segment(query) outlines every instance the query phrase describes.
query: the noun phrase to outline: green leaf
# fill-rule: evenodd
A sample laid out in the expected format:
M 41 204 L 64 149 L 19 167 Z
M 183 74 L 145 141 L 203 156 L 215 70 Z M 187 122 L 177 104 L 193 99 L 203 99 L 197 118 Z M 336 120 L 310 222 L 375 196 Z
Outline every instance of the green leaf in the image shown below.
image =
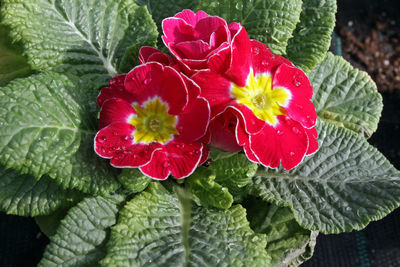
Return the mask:
M 399 206 L 400 202 L 400 172 L 395 169 L 382 154 L 373 147 L 369 145 L 367 141 L 353 132 L 329 123 L 319 121 L 317 126 L 320 148 L 315 154 L 304 159 L 303 163 L 291 171 L 277 170 L 268 170 L 260 172 L 253 179 L 251 190 L 252 194 L 262 197 L 265 201 L 274 203 L 280 206 L 289 206 L 292 210 L 296 219 L 302 227 L 311 230 L 316 230 L 325 233 L 337 233 L 362 229 L 371 221 L 379 220 Z
M 176 186 L 172 193 L 168 191 L 159 183 L 152 183 L 145 192 L 138 195 L 128 203 L 121 211 L 116 225 L 112 227 L 110 239 L 107 245 L 107 256 L 100 262 L 104 266 L 215 266 L 219 265 L 226 266 L 268 266 L 270 259 L 265 250 L 266 243 L 264 234 L 256 234 L 250 229 L 245 210 L 239 205 L 234 206 L 227 210 L 206 209 L 191 204 L 190 197 L 184 189 Z
M 22 40 L 30 65 L 37 70 L 52 70 L 62 73 L 68 73 L 76 75 L 92 83 L 94 87 L 101 87 L 112 76 L 116 75 L 119 62 L 127 47 L 147 42 L 151 40 L 155 41 L 157 37 L 156 27 L 145 7 L 140 7 L 132 0 L 94 0 L 90 1 L 42 0 L 25 1 L 21 0 L 3 0 L 1 13 L 4 23 L 12 28 L 11 36 L 14 41 Z
M 210 147 L 210 149 L 209 158 L 213 160 L 214 161 L 220 160 L 221 159 L 228 158 L 238 153 L 240 151 L 236 152 L 227 152 L 214 147 Z
M 60 224 L 62 219 L 65 218 L 65 217 L 68 212 L 70 208 L 71 207 L 67 207 L 67 208 L 58 209 L 52 213 L 48 215 L 38 216 L 35 217 L 35 221 L 39 227 L 42 232 L 49 238 L 56 234 L 57 229 Z
M 27 62 L 26 58 L 22 56 L 22 51 L 21 47 L 17 44 L 12 43 L 8 36 L 9 30 L 4 26 L 0 24 L 0 86 L 4 86 L 10 81 L 16 78 L 26 76 L 31 73 L 31 69 Z
M 323 60 L 330 46 L 333 29 L 335 25 L 335 16 L 337 9 L 336 0 L 327 0 L 323 1 L 317 0 L 303 0 L 302 11 L 300 17 L 300 21 L 297 25 L 292 38 L 289 40 L 287 48 L 287 57 L 298 67 L 308 73 L 319 63 Z
M 188 186 L 191 193 L 194 201 L 199 205 L 206 207 L 210 206 L 222 209 L 226 209 L 230 208 L 233 202 L 233 197 L 230 193 L 227 188 L 222 186 L 214 181 L 215 177 L 211 171 L 207 168 L 199 167 L 190 177 L 186 178 L 185 183 Z
M 266 44 L 274 53 L 281 54 L 285 54 L 288 41 L 292 36 L 298 22 L 299 22 L 302 5 L 302 0 L 288 0 L 284 1 L 280 0 L 223 0 L 219 1 L 211 0 L 201 0 L 198 8 L 205 11 L 211 15 L 217 15 L 225 19 L 229 22 L 239 22 L 244 26 L 250 37 Z
M 62 75 L 54 73 L 45 73 L 22 79 L 17 79 L 0 89 L 0 163 L 6 167 L 15 169 L 23 173 L 28 173 L 39 179 L 42 175 L 47 174 L 65 188 L 72 189 L 77 189 L 90 193 L 107 193 L 118 188 L 119 184 L 116 180 L 116 170 L 110 167 L 107 161 L 100 158 L 95 154 L 93 147 L 93 140 L 97 128 L 95 97 L 93 95 L 86 96 L 78 90 L 84 86 Z
M 0 167 L 0 210 L 10 214 L 24 216 L 29 216 L 46 215 L 51 213 L 57 209 L 65 207 L 70 205 L 79 197 L 79 193 L 71 190 L 64 190 L 61 186 L 56 184 L 53 180 L 46 176 L 42 177 L 39 181 L 29 175 L 22 175 L 13 170 Z
M 367 73 L 354 68 L 346 61 L 342 57 L 327 53 L 325 59 L 309 74 L 309 78 L 314 90 L 313 102 L 319 117 L 326 121 L 336 124 L 354 131 L 365 137 L 370 137 L 376 130 L 383 107 L 381 95 L 377 91 L 376 85 Z
M 119 182 L 127 189 L 131 192 L 133 193 L 137 193 L 142 191 L 146 189 L 148 185 L 152 180 L 151 178 L 145 175 L 135 168 L 134 169 L 128 168 L 124 168 L 118 178 Z
M 266 249 L 272 258 L 272 266 L 297 266 L 312 256 L 318 233 L 307 230 L 301 227 L 296 221 L 293 214 L 289 208 L 276 206 L 276 205 L 267 203 L 254 197 L 250 197 L 245 200 L 243 204 L 247 211 L 247 218 L 249 219 L 251 228 L 256 232 L 266 234 L 267 240 L 267 245 Z
M 117 194 L 106 198 L 101 196 L 86 198 L 76 206 L 70 209 L 65 218 L 61 221 L 60 225 L 57 229 L 56 234 L 50 237 L 50 243 L 46 248 L 45 252 L 39 266 L 84 266 L 95 265 L 104 255 L 104 244 L 107 239 L 109 227 L 115 224 L 118 210 L 118 204 L 122 202 L 123 198 Z
M 195 9 L 199 2 L 199 0 L 162 0 L 164 1 L 156 0 L 136 0 L 137 3 L 146 5 L 148 10 L 161 31 L 161 22 L 164 18 L 173 16 L 177 13 L 182 11 L 184 9 Z
M 255 174 L 259 165 L 255 163 L 250 162 L 244 154 L 236 154 L 231 157 L 223 159 L 218 160 L 210 164 L 209 168 L 215 175 L 215 181 L 223 186 L 228 188 L 229 192 L 234 196 L 235 201 L 240 200 L 243 194 L 247 192 L 243 188 L 250 183 L 252 178 Z

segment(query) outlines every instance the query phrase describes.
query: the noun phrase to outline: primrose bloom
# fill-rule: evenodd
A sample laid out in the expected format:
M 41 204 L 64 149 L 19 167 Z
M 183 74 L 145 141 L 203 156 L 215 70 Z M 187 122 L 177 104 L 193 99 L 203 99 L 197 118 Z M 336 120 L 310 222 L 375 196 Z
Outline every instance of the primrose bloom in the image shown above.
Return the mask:
M 137 167 L 145 174 L 155 179 L 165 179 L 171 174 L 176 178 L 183 178 L 191 174 L 199 164 L 203 163 L 208 158 L 208 148 L 198 140 L 206 133 L 210 117 L 210 110 L 208 102 L 200 96 L 200 88 L 188 78 L 171 67 L 154 62 L 150 62 L 136 67 L 128 74 L 115 77 L 110 82 L 110 87 L 103 88 L 97 100 L 98 104 L 101 108 L 100 113 L 100 129 L 95 138 L 95 152 L 102 157 L 111 159 L 110 163 L 115 167 Z
M 222 18 L 215 16 L 210 16 L 205 12 L 200 10 L 196 13 L 190 10 L 184 10 L 173 17 L 164 19 L 162 23 L 163 34 L 162 38 L 164 43 L 170 51 L 182 65 L 184 73 L 191 75 L 198 70 L 211 68 L 219 71 L 224 65 L 222 64 L 225 60 L 230 61 L 232 47 L 239 46 L 242 39 L 248 37 L 242 25 L 234 22 L 229 24 Z
M 314 127 L 316 122 L 316 112 L 312 101 L 312 87 L 306 75 L 289 61 L 278 55 L 274 55 L 267 46 L 255 40 L 243 39 L 240 48 L 236 51 L 240 56 L 229 62 L 225 62 L 225 72 L 218 72 L 211 70 L 202 70 L 191 77 L 201 87 L 203 96 L 209 101 L 212 113 L 212 120 L 207 136 L 212 145 L 231 151 L 238 150 L 238 146 L 242 146 L 248 158 L 253 161 L 276 169 L 280 163 L 287 170 L 291 169 L 300 163 L 305 155 L 315 152 L 318 148 L 317 133 Z M 226 135 L 219 128 L 225 128 Z M 224 134 L 225 138 L 220 135 Z

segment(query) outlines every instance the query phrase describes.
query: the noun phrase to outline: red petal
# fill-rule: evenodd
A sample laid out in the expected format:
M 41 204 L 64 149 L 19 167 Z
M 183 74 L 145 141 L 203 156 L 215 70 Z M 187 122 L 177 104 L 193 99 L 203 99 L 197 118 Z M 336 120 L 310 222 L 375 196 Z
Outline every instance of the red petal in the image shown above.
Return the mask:
M 198 39 L 197 37 L 196 39 L 196 32 L 193 26 L 189 24 L 184 20 L 180 18 L 173 17 L 171 18 L 167 18 L 162 21 L 162 27 L 164 35 L 163 38 L 163 42 L 164 40 L 166 46 L 168 47 L 170 43 L 178 43 L 186 41 L 192 41 Z
M 183 58 L 188 59 L 200 60 L 203 59 L 209 54 L 210 50 L 210 45 L 204 41 L 202 40 L 194 40 L 196 41 L 191 41 L 181 42 L 177 44 L 173 45 L 173 49 Z
M 196 168 L 199 164 L 202 157 L 203 144 L 199 142 L 188 143 L 171 141 L 164 146 L 168 154 L 169 166 L 163 163 L 163 166 L 168 166 L 171 173 L 177 179 L 186 177 L 193 173 Z
M 253 70 L 255 74 L 260 73 L 274 73 L 278 66 L 284 63 L 290 66 L 294 66 L 291 62 L 282 56 L 273 54 L 269 48 L 264 44 L 260 42 L 255 40 L 251 40 L 252 62 Z
M 197 98 L 190 102 L 185 108 L 178 116 L 177 130 L 179 131 L 179 139 L 187 141 L 195 141 L 205 135 L 209 123 L 210 117 L 210 108 L 208 103 L 205 98 Z
M 278 67 L 276 72 L 273 78 L 273 87 L 276 88 L 278 87 L 288 89 L 291 93 L 291 98 L 287 107 L 285 107 L 289 117 L 301 123 L 304 127 L 309 128 L 313 127 L 316 122 L 317 116 L 314 105 L 311 101 L 313 92 L 312 91 L 312 87 L 307 77 L 304 72 L 297 68 L 283 64 Z
M 106 158 L 110 158 L 114 156 L 117 152 L 122 150 L 133 145 L 133 141 L 132 134 L 135 129 L 131 124 L 119 122 L 117 123 L 113 123 L 102 129 L 96 134 L 95 139 L 94 147 L 97 154 L 102 157 Z
M 139 168 L 144 174 L 154 179 L 159 180 L 164 180 L 168 177 L 170 173 L 168 159 L 165 149 L 161 149 L 159 150 L 155 150 L 149 163 Z
M 246 84 L 247 78 L 250 72 L 251 56 L 251 51 L 250 40 L 244 27 L 237 23 L 232 23 L 228 25 L 233 37 L 231 47 L 231 62 L 230 67 L 225 74 L 228 78 L 236 84 L 240 86 L 245 86 Z
M 121 168 L 134 167 L 140 167 L 149 163 L 155 151 L 159 149 L 157 145 L 153 144 L 144 145 L 142 144 L 136 144 L 126 148 L 122 151 L 117 152 L 113 157 L 110 162 L 112 166 Z
M 229 68 L 231 61 L 231 49 L 229 44 L 227 43 L 223 43 L 220 47 L 218 53 L 211 55 L 208 61 L 208 67 L 214 72 L 219 73 L 223 73 Z
M 210 145 L 219 149 L 229 152 L 234 152 L 238 151 L 242 149 L 242 147 L 238 145 L 235 134 L 235 130 L 238 124 L 238 118 L 230 112 L 225 112 L 214 119 L 210 124 L 209 129 L 211 137 Z
M 244 105 L 234 102 L 227 108 L 235 111 L 232 111 L 238 113 L 238 117 L 241 117 L 244 123 L 243 122 L 245 131 L 250 134 L 255 134 L 263 129 L 264 125 L 266 125 L 265 121 L 260 120 L 259 118 L 255 116 L 251 109 Z
M 250 135 L 250 148 L 261 164 L 274 168 L 278 167 L 279 163 L 281 162 L 284 169 L 289 170 L 298 165 L 304 157 L 306 153 L 308 145 L 308 138 L 304 129 L 301 124 L 284 116 L 278 116 L 279 122 L 275 128 L 267 124 L 262 131 L 255 135 Z
M 182 77 L 185 83 L 188 92 L 189 98 L 188 96 L 190 102 L 196 99 L 200 94 L 201 88 L 191 79 L 184 75 L 182 75 Z
M 177 61 L 176 63 L 173 58 L 172 58 L 168 55 L 155 48 L 147 46 L 142 46 L 139 52 L 139 60 L 140 64 L 145 64 L 145 63 L 153 61 L 158 62 L 165 66 L 173 66 L 177 65 Z
M 231 84 L 227 79 L 213 72 L 209 71 L 201 71 L 191 77 L 201 88 L 201 96 L 205 97 L 209 102 L 211 109 L 211 117 L 213 117 L 225 109 L 227 104 L 231 102 L 233 99 L 230 94 L 230 90 Z
M 189 24 L 193 26 L 195 26 L 198 21 L 203 18 L 208 16 L 209 15 L 205 12 L 201 10 L 197 11 L 197 13 L 194 13 L 192 10 L 186 9 L 176 14 L 174 17 L 180 18 L 184 20 Z
M 306 155 L 309 155 L 314 153 L 318 150 L 319 146 L 318 142 L 317 141 L 318 134 L 314 126 L 313 128 L 309 129 L 305 128 L 305 131 L 308 137 L 308 147 Z
M 198 165 L 200 166 L 200 165 L 204 164 L 207 160 L 208 159 L 210 150 L 207 145 L 203 144 L 202 156 Z
M 97 98 L 97 103 L 99 107 L 101 107 L 105 101 L 111 98 L 115 97 L 124 99 L 129 102 L 132 98 L 132 97 L 129 93 L 125 91 L 124 84 L 126 74 L 122 74 L 124 75 L 119 75 L 112 78 L 109 82 L 110 87 L 107 87 L 103 88 Z
M 199 20 L 195 27 L 195 28 L 197 35 L 197 39 L 204 40 L 202 41 L 209 42 L 210 40 L 210 36 L 213 34 L 211 33 L 215 33 L 219 36 L 216 37 L 218 43 L 221 43 L 221 40 L 227 40 L 229 36 L 228 30 L 226 26 L 227 26 L 227 24 L 225 20 L 219 17 L 215 16 L 209 16 L 203 18 Z
M 184 80 L 180 74 L 174 69 L 167 66 L 165 67 L 160 64 L 155 62 L 151 62 L 136 67 L 130 72 L 128 74 L 125 81 L 126 90 L 130 92 L 137 101 L 141 104 L 146 101 L 155 97 L 159 97 L 169 105 L 169 113 L 174 115 L 179 114 L 186 105 L 188 100 L 188 95 Z
M 121 122 L 128 123 L 130 117 L 136 113 L 133 107 L 128 103 L 126 101 L 119 98 L 112 98 L 106 101 L 105 101 L 101 108 L 100 113 L 99 129 L 103 128 L 108 125 L 117 122 Z

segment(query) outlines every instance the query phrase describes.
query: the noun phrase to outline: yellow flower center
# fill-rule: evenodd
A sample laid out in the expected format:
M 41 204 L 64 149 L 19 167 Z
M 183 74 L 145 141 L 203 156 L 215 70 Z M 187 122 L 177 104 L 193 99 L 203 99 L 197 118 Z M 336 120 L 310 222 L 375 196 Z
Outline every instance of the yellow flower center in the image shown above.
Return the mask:
M 133 136 L 136 143 L 145 143 L 158 142 L 164 144 L 171 140 L 173 137 L 173 135 L 178 133 L 176 127 L 177 117 L 168 113 L 168 105 L 158 98 L 154 98 L 144 103 L 143 108 L 137 104 L 133 106 L 137 114 L 129 118 L 129 123 L 133 125 L 137 129 L 133 132 Z
M 278 115 L 285 115 L 283 107 L 286 107 L 291 95 L 289 91 L 283 88 L 272 88 L 272 77 L 268 74 L 259 74 L 255 76 L 251 72 L 247 83 L 243 88 L 233 83 L 231 90 L 231 95 L 241 104 L 245 105 L 252 110 L 256 117 L 272 125 L 276 125 Z

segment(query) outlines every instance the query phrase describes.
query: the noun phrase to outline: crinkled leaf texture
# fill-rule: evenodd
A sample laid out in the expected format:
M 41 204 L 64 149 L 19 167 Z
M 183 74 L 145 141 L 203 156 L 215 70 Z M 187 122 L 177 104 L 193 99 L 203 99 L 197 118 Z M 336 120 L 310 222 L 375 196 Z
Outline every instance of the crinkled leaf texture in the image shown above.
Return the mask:
M 44 255 L 39 265 L 40 267 L 51 266 L 95 266 L 104 255 L 104 245 L 107 239 L 108 233 L 108 228 L 115 224 L 118 210 L 118 204 L 124 200 L 123 196 L 117 195 L 106 197 L 99 196 L 86 198 L 76 206 L 70 209 L 66 216 L 61 222 L 57 230 L 55 235 L 51 236 L 50 243 L 46 248 Z
M 47 174 L 66 189 L 77 189 L 90 193 L 106 193 L 117 189 L 120 185 L 116 180 L 116 170 L 108 166 L 107 162 L 95 155 L 93 148 L 93 139 L 97 128 L 95 116 L 96 103 L 93 94 L 87 96 L 78 90 L 84 86 L 63 75 L 52 73 L 44 73 L 26 78 L 14 80 L 5 87 L 0 88 L 0 163 L 6 167 L 15 169 L 24 174 L 28 173 L 38 179 Z
M 379 220 L 399 206 L 400 202 L 400 173 L 388 162 L 386 158 L 373 147 L 369 145 L 367 141 L 353 132 L 330 123 L 319 121 L 317 127 L 320 135 L 318 141 L 321 147 L 315 154 L 305 159 L 302 164 L 290 171 L 278 170 L 268 170 L 260 172 L 254 178 L 251 187 L 252 194 L 262 197 L 266 201 L 282 206 L 289 206 L 292 210 L 296 219 L 302 227 L 311 230 L 316 230 L 325 233 L 337 233 L 362 229 L 371 221 Z
M 118 223 L 112 227 L 110 239 L 107 245 L 107 256 L 100 262 L 104 266 L 215 266 L 219 265 L 226 266 L 269 266 L 270 258 L 265 250 L 266 243 L 265 236 L 261 234 L 256 234 L 250 229 L 245 210 L 239 205 L 234 206 L 227 210 L 205 209 L 192 204 L 190 198 L 184 189 L 176 187 L 170 193 L 159 183 L 152 183 L 146 190 L 127 203 L 119 214 Z
M 342 57 L 327 53 L 325 59 L 308 75 L 314 90 L 313 101 L 319 118 L 354 131 L 365 137 L 370 137 L 376 130 L 383 107 L 381 95 L 378 92 L 374 82 L 367 73 L 354 68 L 345 60 Z
M 22 50 L 20 46 L 12 43 L 12 42 L 8 36 L 9 32 L 8 28 L 3 25 L 0 25 L 0 86 L 4 86 L 10 81 L 16 78 L 25 76 L 31 73 L 31 69 L 27 62 L 26 58 L 22 56 Z
M 157 31 L 155 24 L 145 7 L 140 7 L 132 0 L 95 0 L 91 1 L 47 0 L 34 0 L 30 1 L 18 0 L 3 0 L 1 12 L 4 23 L 12 28 L 11 35 L 14 41 L 22 40 L 28 61 L 35 70 L 55 70 L 62 73 L 69 73 L 80 76 L 95 87 L 101 87 L 112 76 L 117 74 L 119 63 L 127 47 L 147 42 L 151 40 L 156 41 Z
M 0 166 L 0 210 L 9 214 L 24 216 L 34 216 L 50 214 L 56 210 L 73 204 L 74 200 L 79 197 L 79 193 L 71 190 L 64 190 L 60 185 L 56 184 L 53 180 L 46 176 L 42 177 L 39 181 L 29 175 L 22 175 L 11 169 L 6 170 L 6 169 Z
M 146 189 L 148 185 L 152 180 L 151 178 L 145 175 L 136 168 L 125 168 L 118 177 L 118 181 L 123 185 L 123 187 L 133 193 L 137 193 L 142 191 Z
M 205 11 L 211 15 L 217 15 L 225 19 L 229 22 L 238 22 L 243 25 L 251 38 L 267 44 L 274 53 L 281 54 L 285 54 L 288 42 L 300 19 L 300 15 L 302 8 L 302 0 L 288 0 L 284 1 L 280 0 L 225 0 L 218 1 L 212 0 L 201 0 L 198 8 Z
M 327 0 L 323 1 L 319 0 L 303 0 L 302 11 L 300 17 L 300 21 L 297 25 L 295 30 L 293 33 L 293 38 L 289 39 L 287 50 L 287 56 L 295 65 L 307 73 L 311 71 L 315 66 L 323 60 L 330 46 L 333 29 L 335 25 L 335 14 L 337 10 L 337 5 L 336 0 Z
M 209 169 L 204 167 L 200 167 L 189 177 L 186 179 L 185 184 L 189 189 L 192 195 L 193 200 L 200 206 L 208 207 L 210 206 L 223 209 L 227 209 L 230 208 L 233 202 L 233 197 L 230 193 L 227 188 L 222 186 L 215 181 L 215 175 Z
M 255 175 L 258 165 L 255 163 L 250 162 L 244 154 L 237 154 L 227 158 L 215 161 L 210 164 L 209 169 L 214 173 L 215 177 L 215 181 L 223 186 L 227 187 L 229 191 L 234 197 L 235 201 L 239 201 L 241 199 L 242 195 L 246 193 L 244 189 L 246 185 L 247 185 L 251 182 L 251 178 Z
M 266 202 L 254 197 L 247 197 L 243 204 L 247 211 L 247 218 L 249 219 L 251 228 L 256 232 L 266 234 L 267 240 L 267 245 L 266 249 L 272 258 L 272 266 L 280 267 L 291 266 L 297 266 L 311 257 L 313 253 L 318 232 L 314 231 L 310 231 L 303 228 L 297 223 L 292 212 L 289 208 L 277 206 Z

